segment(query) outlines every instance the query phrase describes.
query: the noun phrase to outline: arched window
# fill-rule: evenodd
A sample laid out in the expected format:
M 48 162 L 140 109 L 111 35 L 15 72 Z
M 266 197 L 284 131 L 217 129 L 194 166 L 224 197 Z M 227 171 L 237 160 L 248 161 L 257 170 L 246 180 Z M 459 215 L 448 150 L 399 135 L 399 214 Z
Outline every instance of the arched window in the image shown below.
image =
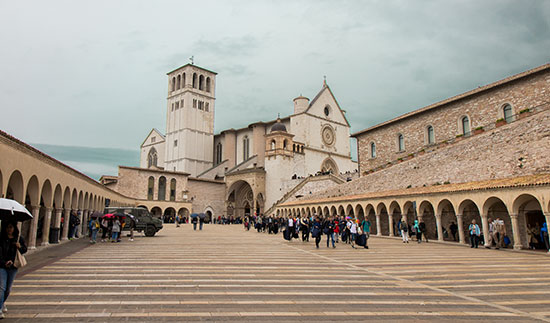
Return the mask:
M 181 87 L 181 75 L 178 75 L 177 78 L 177 89 L 180 89 Z
M 370 147 L 370 154 L 371 158 L 376 158 L 376 146 L 374 142 L 371 142 Z
M 196 89 L 197 87 L 197 74 L 195 73 L 193 73 L 192 83 L 192 87 Z
M 176 88 L 176 79 L 174 76 L 172 79 L 172 86 L 171 91 L 174 91 Z
M 248 136 L 245 136 L 243 139 L 243 161 L 244 161 L 248 160 L 249 156 L 249 140 Z
M 293 152 L 296 152 L 296 144 L 293 144 Z
M 222 144 L 220 143 L 219 142 L 216 146 L 216 164 L 220 164 L 222 160 Z
M 158 200 L 165 200 L 166 186 L 166 178 L 163 176 L 162 175 L 159 179 L 158 190 Z
M 505 104 L 503 107 L 503 113 L 505 121 L 508 123 L 513 121 L 513 113 L 512 108 L 510 104 Z
M 148 187 L 147 196 L 148 200 L 153 200 L 154 190 L 154 177 L 152 176 L 150 176 L 148 180 Z
M 397 137 L 398 145 L 398 151 L 404 151 L 405 149 L 404 140 L 404 136 L 402 134 L 398 134 L 398 139 Z
M 152 147 L 149 152 L 148 155 L 148 168 L 152 167 L 153 166 L 157 167 L 158 158 L 156 149 L 153 147 Z
M 206 80 L 206 91 L 210 93 L 211 91 L 211 81 L 210 77 L 207 77 Z
M 199 80 L 199 90 L 204 90 L 204 76 L 202 75 L 200 75 Z
M 461 120 L 462 128 L 462 134 L 465 135 L 465 136 L 470 134 L 470 122 L 468 116 L 463 116 Z
M 435 142 L 435 137 L 433 125 L 432 127 L 431 125 L 427 127 L 427 143 L 430 144 L 434 144 Z
M 276 148 L 276 142 L 277 141 L 273 140 L 271 142 L 271 150 L 275 150 Z
M 176 191 L 176 179 L 171 179 L 170 186 L 170 201 L 175 201 Z
M 182 86 L 182 88 L 185 88 L 186 80 L 186 73 L 183 73 Z
M 283 142 L 283 149 L 286 149 L 287 145 L 287 141 L 286 138 Z

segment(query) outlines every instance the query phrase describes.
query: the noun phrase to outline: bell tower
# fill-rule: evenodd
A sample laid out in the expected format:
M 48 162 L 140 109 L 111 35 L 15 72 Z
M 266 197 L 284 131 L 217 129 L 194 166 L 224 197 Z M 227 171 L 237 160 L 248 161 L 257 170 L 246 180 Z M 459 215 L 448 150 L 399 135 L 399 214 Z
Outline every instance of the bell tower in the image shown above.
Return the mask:
M 168 73 L 167 118 L 165 152 L 165 170 L 187 172 L 192 176 L 196 176 L 213 165 L 214 120 L 216 73 L 189 63 Z

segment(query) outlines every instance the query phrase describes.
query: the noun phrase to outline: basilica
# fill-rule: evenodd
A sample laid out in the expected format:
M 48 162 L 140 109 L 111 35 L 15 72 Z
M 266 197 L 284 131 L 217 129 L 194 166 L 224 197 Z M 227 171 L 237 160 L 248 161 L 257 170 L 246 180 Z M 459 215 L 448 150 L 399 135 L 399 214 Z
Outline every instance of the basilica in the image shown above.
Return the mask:
M 292 114 L 267 121 L 258 121 L 240 128 L 227 129 L 214 134 L 216 73 L 192 64 L 187 64 L 168 73 L 168 88 L 166 110 L 166 131 L 151 130 L 140 147 L 141 154 L 139 167 L 120 166 L 118 176 L 103 176 L 100 182 L 120 193 L 140 199 L 142 205 L 158 216 L 185 215 L 189 213 L 204 213 L 211 217 L 226 216 L 242 217 L 246 215 L 270 213 L 277 203 L 291 196 L 300 197 L 344 182 L 358 175 L 356 162 L 352 161 L 350 150 L 350 124 L 326 81 L 312 100 L 300 95 L 293 100 Z M 285 107 L 274 107 L 275 112 Z

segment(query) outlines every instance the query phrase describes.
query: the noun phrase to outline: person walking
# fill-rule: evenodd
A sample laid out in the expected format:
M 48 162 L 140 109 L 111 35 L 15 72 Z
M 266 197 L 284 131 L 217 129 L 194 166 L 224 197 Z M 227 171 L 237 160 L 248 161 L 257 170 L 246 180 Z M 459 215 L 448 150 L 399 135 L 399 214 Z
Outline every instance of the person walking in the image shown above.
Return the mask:
M 108 237 L 108 229 L 109 223 L 108 219 L 104 217 L 101 222 L 102 236 L 102 241 L 100 242 L 105 242 L 107 237 Z
M 317 250 L 319 248 L 319 244 L 321 240 L 322 234 L 322 225 L 320 220 L 319 217 L 315 217 L 312 227 L 312 237 L 316 238 L 315 239 L 316 246 Z
M 469 228 L 470 240 L 471 248 L 478 248 L 479 241 L 480 229 L 478 225 L 477 226 L 476 221 L 477 220 L 473 219 L 471 225 L 470 223 Z
M 399 229 L 401 233 L 403 243 L 409 243 L 408 226 L 407 222 L 405 221 L 400 221 L 398 230 Z
M 450 223 L 449 229 L 453 238 L 453 241 L 458 241 L 457 236 L 458 228 L 457 223 L 456 225 L 454 221 Z
M 332 217 L 328 217 L 326 221 L 324 222 L 323 227 L 323 231 L 327 236 L 327 249 L 329 246 L 330 241 L 332 241 L 332 245 L 334 249 L 335 248 L 334 229 L 334 222 L 332 219 Z
M 195 216 L 194 218 L 193 216 L 191 221 L 193 225 L 193 230 L 195 230 L 196 231 L 198 219 L 197 220 L 198 216 Z
M 357 223 L 355 219 L 354 218 L 350 220 L 351 224 L 350 226 L 351 240 L 351 244 L 352 248 L 355 248 L 355 245 L 357 237 L 358 232 L 357 227 Z
M 364 248 L 366 249 L 370 248 L 368 246 L 368 240 L 370 236 L 371 224 L 371 223 L 366 216 L 361 223 L 361 225 L 360 225 L 366 238 L 365 244 Z
M 417 242 L 420 243 L 421 243 L 422 237 L 422 232 L 419 225 L 419 221 L 415 219 L 413 227 L 416 235 Z
M 18 268 L 14 266 L 17 250 L 22 254 L 26 253 L 27 249 L 24 238 L 19 235 L 19 231 L 15 222 L 3 220 L 1 224 L 2 226 L 0 230 L 0 307 L 2 310 L 0 313 L 0 319 L 4 319 L 4 315 L 7 311 L 5 303 L 10 293 L 12 285 L 17 273 Z
M 291 217 L 289 217 L 288 220 L 288 224 L 287 229 L 289 233 L 289 237 L 290 237 L 289 241 L 291 241 L 293 237 L 294 233 L 294 219 Z
M 419 223 L 420 233 L 421 231 L 421 237 L 424 237 L 426 244 L 428 241 L 427 234 L 426 236 L 427 231 L 425 223 L 424 223 L 422 219 Z
M 95 244 L 97 239 L 97 235 L 100 227 L 100 224 L 98 218 L 96 217 L 97 218 L 93 218 L 90 220 L 89 229 L 91 233 L 91 236 L 90 243 Z
M 304 217 L 301 221 L 302 240 L 304 242 L 309 242 L 309 240 L 310 226 L 308 221 L 307 218 Z
M 548 253 L 550 253 L 550 244 L 548 230 L 547 222 L 545 221 L 543 224 L 541 229 L 540 230 L 540 236 Z
M 111 239 L 112 239 L 111 243 L 118 242 L 119 232 L 120 234 L 121 228 L 121 223 L 117 217 L 116 219 L 114 219 L 111 231 L 112 233 Z
M 495 233 L 496 241 L 496 249 L 498 249 L 502 247 L 504 248 L 505 247 L 504 242 L 504 238 L 506 235 L 506 230 L 505 226 L 504 221 L 497 217 L 495 221 L 493 222 L 493 226 Z

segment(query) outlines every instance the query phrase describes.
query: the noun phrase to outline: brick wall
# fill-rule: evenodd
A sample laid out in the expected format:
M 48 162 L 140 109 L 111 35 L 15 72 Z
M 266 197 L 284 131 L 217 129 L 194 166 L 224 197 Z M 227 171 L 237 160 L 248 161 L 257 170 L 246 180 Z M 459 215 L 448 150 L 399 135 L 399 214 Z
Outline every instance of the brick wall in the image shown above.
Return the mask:
M 363 176 L 358 179 L 309 196 L 310 198 L 346 195 L 405 188 L 409 186 L 416 187 L 448 182 L 455 183 L 475 181 L 518 176 L 540 173 L 550 172 L 550 111 L 546 110 L 506 125 L 463 140 L 370 174 Z
M 208 207 L 212 208 L 214 217 L 220 216 L 224 214 L 225 184 L 224 182 L 218 182 L 189 178 L 188 182 L 189 198 L 193 198 L 192 204 L 193 208 L 192 212 L 197 213 L 204 213 Z
M 457 100 L 448 100 L 451 102 L 431 110 L 416 114 L 412 116 L 374 129 L 357 136 L 358 152 L 360 164 L 361 175 L 370 170 L 401 158 L 405 158 L 410 154 L 427 148 L 427 128 L 430 124 L 434 129 L 435 143 L 454 139 L 457 135 L 462 133 L 462 125 L 461 120 L 464 115 L 469 117 L 471 131 L 480 126 L 494 125 L 495 121 L 504 116 L 502 109 L 505 104 L 511 104 L 514 115 L 523 109 L 550 103 L 550 70 L 546 67 L 538 72 L 491 88 Z M 404 151 L 398 152 L 398 134 L 403 134 L 405 146 Z M 371 158 L 371 142 L 376 143 L 376 158 Z

